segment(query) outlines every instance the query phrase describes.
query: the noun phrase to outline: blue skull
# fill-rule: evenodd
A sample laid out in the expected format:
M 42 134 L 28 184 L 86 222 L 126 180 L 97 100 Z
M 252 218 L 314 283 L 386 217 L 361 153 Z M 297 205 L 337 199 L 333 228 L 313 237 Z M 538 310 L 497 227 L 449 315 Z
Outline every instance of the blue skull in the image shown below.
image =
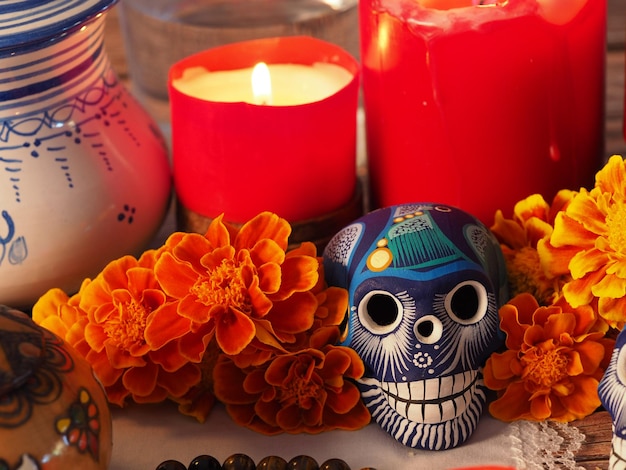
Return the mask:
M 477 425 L 486 399 L 486 389 L 483 383 L 481 369 L 488 356 L 503 344 L 503 335 L 499 328 L 498 307 L 506 298 L 506 271 L 498 242 L 488 229 L 473 216 L 453 207 L 427 203 L 417 203 L 390 207 L 371 212 L 346 227 L 331 240 L 324 252 L 324 267 L 329 284 L 346 288 L 349 292 L 349 313 L 344 335 L 344 344 L 354 349 L 364 361 L 367 371 L 359 382 L 362 398 L 378 424 L 402 444 L 418 449 L 441 450 L 455 447 L 467 440 Z
M 599 384 L 598 393 L 602 404 L 609 413 L 612 419 L 613 432 L 612 445 L 608 468 L 611 470 L 622 470 L 626 469 L 626 329 L 623 329 L 617 337 L 613 352 L 612 353 L 611 360 Z

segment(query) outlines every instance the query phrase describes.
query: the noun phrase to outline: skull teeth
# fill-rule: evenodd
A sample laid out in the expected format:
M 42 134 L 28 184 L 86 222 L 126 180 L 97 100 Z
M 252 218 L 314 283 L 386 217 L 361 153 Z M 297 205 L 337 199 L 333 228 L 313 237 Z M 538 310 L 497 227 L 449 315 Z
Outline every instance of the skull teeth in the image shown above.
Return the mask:
M 382 382 L 381 387 L 390 405 L 402 416 L 411 421 L 433 424 L 450 420 L 460 416 L 471 403 L 478 375 L 478 371 L 468 371 L 454 375 L 412 382 Z

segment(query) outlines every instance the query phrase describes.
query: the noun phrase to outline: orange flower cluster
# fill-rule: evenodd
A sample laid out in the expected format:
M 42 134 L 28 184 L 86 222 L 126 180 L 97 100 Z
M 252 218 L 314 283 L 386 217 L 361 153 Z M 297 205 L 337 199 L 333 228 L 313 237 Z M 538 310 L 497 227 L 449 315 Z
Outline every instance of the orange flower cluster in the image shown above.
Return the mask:
M 521 419 L 569 421 L 587 416 L 599 406 L 597 387 L 607 365 L 614 343 L 615 329 L 621 330 L 626 320 L 626 163 L 621 156 L 613 156 L 597 174 L 594 188 L 559 192 L 550 206 L 538 195 L 530 196 L 515 206 L 513 219 L 505 219 L 498 210 L 492 230 L 500 242 L 505 256 L 512 293 L 517 296 L 500 310 L 501 327 L 507 335 L 506 352 L 493 354 L 485 366 L 485 384 L 498 392 L 500 397 L 489 408 L 495 417 L 508 421 Z
M 522 419 L 540 421 L 548 419 L 565 422 L 583 418 L 596 410 L 600 405 L 597 389 L 612 352 L 613 342 L 605 337 L 603 331 L 593 331 L 596 320 L 594 310 L 588 306 L 573 309 L 566 305 L 540 306 L 531 294 L 525 293 L 515 297 L 500 309 L 501 327 L 506 333 L 506 351 L 492 354 L 484 369 L 484 380 L 487 387 L 500 392 L 499 397 L 489 406 L 490 414 L 504 421 Z
M 214 389 L 238 422 L 261 431 L 315 432 L 340 427 L 356 430 L 369 422 L 369 416 L 352 381 L 363 374 L 363 362 L 350 350 L 332 345 L 339 339 L 339 326 L 347 310 L 347 291 L 325 286 L 322 266 L 312 243 L 304 243 L 296 249 L 288 250 L 289 224 L 275 214 L 264 212 L 237 229 L 219 218 L 214 219 L 205 235 L 179 232 L 172 234 L 161 248 L 145 252 L 139 259 L 127 256 L 109 263 L 95 279 L 85 281 L 77 294 L 70 297 L 59 289 L 52 289 L 42 296 L 33 308 L 33 320 L 62 337 L 89 361 L 112 403 L 122 406 L 130 399 L 138 403 L 159 402 L 168 399 L 178 402 L 180 412 L 205 420 L 215 400 Z M 230 407 L 233 396 L 245 388 L 248 373 L 255 377 L 255 388 L 262 388 L 261 381 L 274 390 L 273 407 L 264 407 L 263 420 L 268 424 L 260 427 L 255 420 L 244 422 L 237 406 Z M 267 393 L 253 394 L 247 405 L 267 400 Z M 291 363 L 303 363 L 310 357 L 311 370 L 307 373 Z M 282 371 L 289 377 L 279 382 L 275 379 Z M 307 418 L 298 421 L 294 407 Z M 290 394 L 298 397 L 295 401 L 287 398 Z

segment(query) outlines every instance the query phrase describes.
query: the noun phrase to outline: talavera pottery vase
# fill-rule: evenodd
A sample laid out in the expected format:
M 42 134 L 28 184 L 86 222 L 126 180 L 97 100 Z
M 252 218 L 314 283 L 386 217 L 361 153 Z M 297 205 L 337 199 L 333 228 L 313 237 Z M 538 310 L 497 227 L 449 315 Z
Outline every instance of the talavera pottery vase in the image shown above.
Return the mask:
M 126 254 L 137 254 L 143 250 L 161 224 L 170 199 L 171 175 L 166 144 L 156 124 L 118 80 L 103 48 L 105 12 L 116 0 L 18 0 L 3 3 L 0 12 L 0 304 L 29 307 L 49 288 L 58 287 L 68 292 L 77 291 L 84 277 L 93 277 L 111 260 Z
M 110 461 L 112 449 L 112 426 L 110 412 L 103 389 L 96 380 L 87 361 L 72 348 L 49 331 L 37 325 L 24 313 L 0 305 L 0 470 L 106 470 Z

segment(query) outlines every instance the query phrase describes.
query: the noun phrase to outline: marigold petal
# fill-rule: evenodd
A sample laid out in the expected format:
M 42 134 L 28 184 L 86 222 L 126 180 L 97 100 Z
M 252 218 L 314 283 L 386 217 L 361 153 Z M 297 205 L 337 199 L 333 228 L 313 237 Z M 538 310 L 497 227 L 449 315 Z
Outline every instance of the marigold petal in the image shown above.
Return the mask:
M 598 314 L 604 319 L 614 328 L 622 329 L 623 325 L 626 321 L 626 298 L 615 299 L 609 298 L 600 298 L 598 302 Z
M 331 409 L 334 413 L 343 414 L 349 413 L 351 409 L 355 407 L 361 399 L 360 392 L 355 385 L 347 381 L 344 386 L 336 392 L 328 390 L 327 399 L 325 405 L 326 407 Z M 327 422 L 325 418 L 323 422 Z
M 85 326 L 84 335 L 86 340 L 90 347 L 95 351 L 99 353 L 104 350 L 105 346 L 105 342 L 107 341 L 108 337 L 102 327 L 96 324 L 89 323 Z
M 599 382 L 597 379 L 586 376 L 579 376 L 571 379 L 575 386 L 575 393 L 565 396 L 559 398 L 564 407 L 573 415 L 568 417 L 568 421 L 576 419 L 582 419 L 594 412 L 601 405 L 597 390 Z
M 624 297 L 626 294 L 626 279 L 607 273 L 598 283 L 592 286 L 591 291 L 594 296 L 599 297 L 607 297 L 616 299 Z
M 491 227 L 491 230 L 497 238 L 499 242 L 513 249 L 520 249 L 526 246 L 526 236 L 523 227 L 517 222 L 513 220 L 504 218 L 503 214 L 501 210 L 497 210 L 494 219 L 494 223 Z
M 489 410 L 492 416 L 502 421 L 509 422 L 521 419 L 527 419 L 531 416 L 530 411 L 530 395 L 525 389 L 523 382 L 512 382 L 500 397 L 492 402 L 489 406 Z
M 297 293 L 284 300 L 274 303 L 273 307 L 264 318 L 272 324 L 274 331 L 295 334 L 306 331 L 313 325 L 315 313 L 318 306 L 316 297 L 311 292 L 305 292 L 301 293 Z
M 190 287 L 194 285 L 199 276 L 189 263 L 182 262 L 177 259 L 170 253 L 166 252 L 160 257 L 155 266 L 155 275 L 159 283 L 166 294 L 177 299 L 183 298 L 189 294 Z
M 358 430 L 366 426 L 371 420 L 371 416 L 369 411 L 360 399 L 349 411 L 342 413 L 331 412 L 331 408 L 327 406 L 324 410 L 323 421 L 326 429 Z
M 125 387 L 135 396 L 149 396 L 154 390 L 156 386 L 158 373 L 158 366 L 151 363 L 146 363 L 144 367 L 133 367 L 127 370 L 123 375 L 122 381 Z
M 526 231 L 526 237 L 530 246 L 536 248 L 539 241 L 540 240 L 545 238 L 548 239 L 552 233 L 552 226 L 548 223 L 546 221 L 534 218 L 527 221 L 525 225 Z
M 32 318 L 38 324 L 45 319 L 51 316 L 57 316 L 60 306 L 69 302 L 69 296 L 64 291 L 58 288 L 53 288 L 44 293 L 37 301 L 32 308 Z
M 583 277 L 587 274 L 598 270 L 607 265 L 609 259 L 606 253 L 604 253 L 594 248 L 589 250 L 582 250 L 575 254 L 568 266 L 572 276 L 575 279 L 579 279 Z
M 594 199 L 593 195 L 583 187 L 580 191 L 570 202 L 565 213 L 568 217 L 575 221 L 583 227 L 584 231 L 577 233 L 582 237 L 576 241 L 566 243 L 570 245 L 575 245 L 583 247 L 591 247 L 598 235 L 605 235 L 607 231 L 606 220 L 606 214 L 601 209 L 601 204 L 599 200 Z M 560 233 L 558 239 L 562 241 L 571 239 L 572 234 L 567 235 Z
M 569 264 L 572 258 L 580 251 L 580 247 L 572 247 L 556 248 L 550 244 L 549 239 L 540 239 L 537 244 L 537 254 L 538 252 L 541 267 L 545 274 L 550 277 L 555 277 L 559 276 L 570 275 Z
M 606 353 L 604 345 L 598 342 L 592 341 L 583 341 L 574 346 L 574 349 L 579 355 L 583 373 L 587 375 L 592 375 L 600 366 L 604 358 Z
M 595 187 L 599 188 L 602 192 L 612 193 L 623 196 L 625 194 L 626 182 L 626 174 L 623 157 L 618 155 L 613 155 L 608 160 L 604 167 L 596 173 L 595 183 Z
M 296 247 L 289 250 L 286 254 L 287 257 L 296 256 L 306 256 L 317 257 L 317 247 L 314 243 L 309 241 L 306 241 L 301 243 Z
M 147 363 L 143 357 L 143 354 L 131 355 L 128 351 L 120 349 L 117 345 L 113 344 L 108 340 L 105 344 L 105 350 L 110 363 L 113 368 L 122 369 L 133 367 L 142 367 Z M 146 345 L 144 354 L 148 352 L 149 348 Z
M 267 425 L 274 427 L 284 433 L 284 430 L 279 427 L 276 418 L 277 413 L 281 410 L 281 404 L 276 401 L 272 400 L 267 401 L 263 400 L 259 400 L 254 404 L 254 409 L 259 419 Z
M 178 315 L 178 303 L 172 302 L 163 306 L 149 315 L 144 332 L 145 339 L 147 343 L 153 350 L 161 348 L 167 343 L 184 335 L 190 331 L 191 325 L 191 319 Z
M 255 337 L 256 329 L 254 322 L 246 315 L 234 309 L 232 309 L 221 315 L 220 320 L 216 323 L 215 334 L 216 341 L 224 353 L 231 355 L 235 355 L 241 352 L 250 342 Z
M 244 224 L 239 231 L 233 244 L 237 250 L 244 249 L 250 249 L 254 247 L 258 241 L 267 238 L 274 240 L 283 251 L 287 250 L 288 242 L 288 238 L 291 233 L 291 227 L 288 222 L 277 215 L 269 212 L 262 212 Z
M 501 307 L 499 311 L 500 319 L 500 327 L 506 334 L 506 344 L 507 348 L 512 350 L 519 349 L 523 341 L 525 331 L 532 322 L 532 314 L 538 306 L 536 299 L 530 294 L 526 293 L 522 293 L 513 298 L 506 304 Z
M 165 372 L 175 372 L 188 363 L 189 363 L 189 359 L 183 356 L 180 351 L 180 341 L 174 340 L 168 343 L 164 346 L 157 350 L 149 352 L 149 357 L 151 361 L 159 365 Z
M 196 330 L 188 333 L 180 339 L 179 343 L 180 353 L 191 362 L 198 363 L 201 361 L 208 345 L 214 336 L 214 323 L 209 324 L 211 325 L 203 324 Z
M 201 372 L 199 367 L 194 364 L 188 363 L 174 372 L 168 372 L 161 369 L 159 371 L 157 383 L 161 387 L 168 391 L 169 395 L 173 397 L 180 397 L 187 393 L 191 388 L 199 383 L 201 379 Z
M 487 387 L 493 390 L 500 390 L 504 388 L 509 384 L 510 380 L 516 376 L 516 374 L 510 365 L 517 362 L 517 351 L 513 350 L 507 350 L 501 353 L 493 353 L 488 359 L 485 365 L 483 373 L 484 375 L 484 381 Z
M 255 402 L 255 395 L 247 393 L 243 388 L 243 384 L 246 379 L 246 374 L 229 359 L 223 356 L 221 356 L 216 363 L 213 372 L 213 377 L 214 387 L 213 391 L 216 398 L 223 403 L 228 404 L 250 404 Z
M 286 257 L 286 253 L 277 242 L 271 239 L 264 239 L 258 241 L 253 248 L 249 250 L 251 261 L 257 266 L 259 266 L 268 263 L 273 263 L 279 265 L 283 263 Z
M 110 291 L 119 288 L 127 288 L 128 284 L 127 277 L 127 272 L 138 265 L 137 261 L 133 256 L 127 255 L 112 261 L 101 271 L 100 275 L 104 283 L 109 286 Z
M 205 234 L 205 237 L 211 245 L 213 247 L 219 247 L 223 246 L 230 245 L 231 240 L 231 236 L 230 232 L 228 228 L 224 222 L 224 214 L 220 214 L 220 215 L 212 220 Z
M 558 339 L 562 333 L 573 334 L 576 326 L 576 318 L 573 313 L 561 312 L 549 316 L 543 328 L 544 332 L 546 338 Z
M 91 366 L 98 380 L 106 387 L 113 386 L 121 377 L 124 371 L 121 369 L 116 369 L 112 367 L 105 353 L 97 353 L 92 350 L 85 356 Z
M 267 263 L 257 268 L 259 280 L 259 287 L 263 292 L 272 294 L 277 292 L 280 288 L 282 279 L 282 271 L 280 265 L 276 263 Z
M 306 256 L 294 256 L 285 259 L 282 265 L 282 283 L 277 297 L 283 299 L 288 297 L 295 292 L 303 292 L 311 290 L 317 283 L 319 276 L 319 262 L 317 258 Z
M 531 400 L 529 409 L 530 415 L 527 419 L 538 421 L 543 421 L 547 419 L 551 416 L 551 400 L 549 395 L 542 395 L 544 394 L 533 397 Z
M 109 386 L 104 386 L 107 397 L 108 402 L 114 404 L 118 406 L 123 407 L 127 398 L 130 396 L 130 393 L 123 385 L 121 380 L 120 380 Z
M 567 354 L 565 355 L 567 358 L 567 363 L 566 368 L 567 374 L 570 378 L 582 374 L 584 371 L 584 369 L 580 354 L 576 351 L 572 350 Z
M 577 249 L 593 248 L 597 234 L 589 231 L 579 222 L 563 212 L 557 214 L 552 234 L 550 238 L 550 244 L 556 248 L 571 246 L 579 247 Z
M 343 288 L 335 287 L 331 286 L 324 290 L 323 293 L 317 295 L 318 303 L 318 308 L 314 317 L 323 319 L 322 324 L 328 326 L 332 325 L 337 326 L 341 324 L 348 315 L 349 297 L 348 291 Z
M 594 297 L 592 291 L 593 286 L 600 282 L 604 276 L 604 271 L 598 271 L 589 274 L 580 279 L 569 281 L 564 285 L 562 290 L 566 300 L 572 307 L 576 308 L 580 306 L 590 304 L 593 300 Z

